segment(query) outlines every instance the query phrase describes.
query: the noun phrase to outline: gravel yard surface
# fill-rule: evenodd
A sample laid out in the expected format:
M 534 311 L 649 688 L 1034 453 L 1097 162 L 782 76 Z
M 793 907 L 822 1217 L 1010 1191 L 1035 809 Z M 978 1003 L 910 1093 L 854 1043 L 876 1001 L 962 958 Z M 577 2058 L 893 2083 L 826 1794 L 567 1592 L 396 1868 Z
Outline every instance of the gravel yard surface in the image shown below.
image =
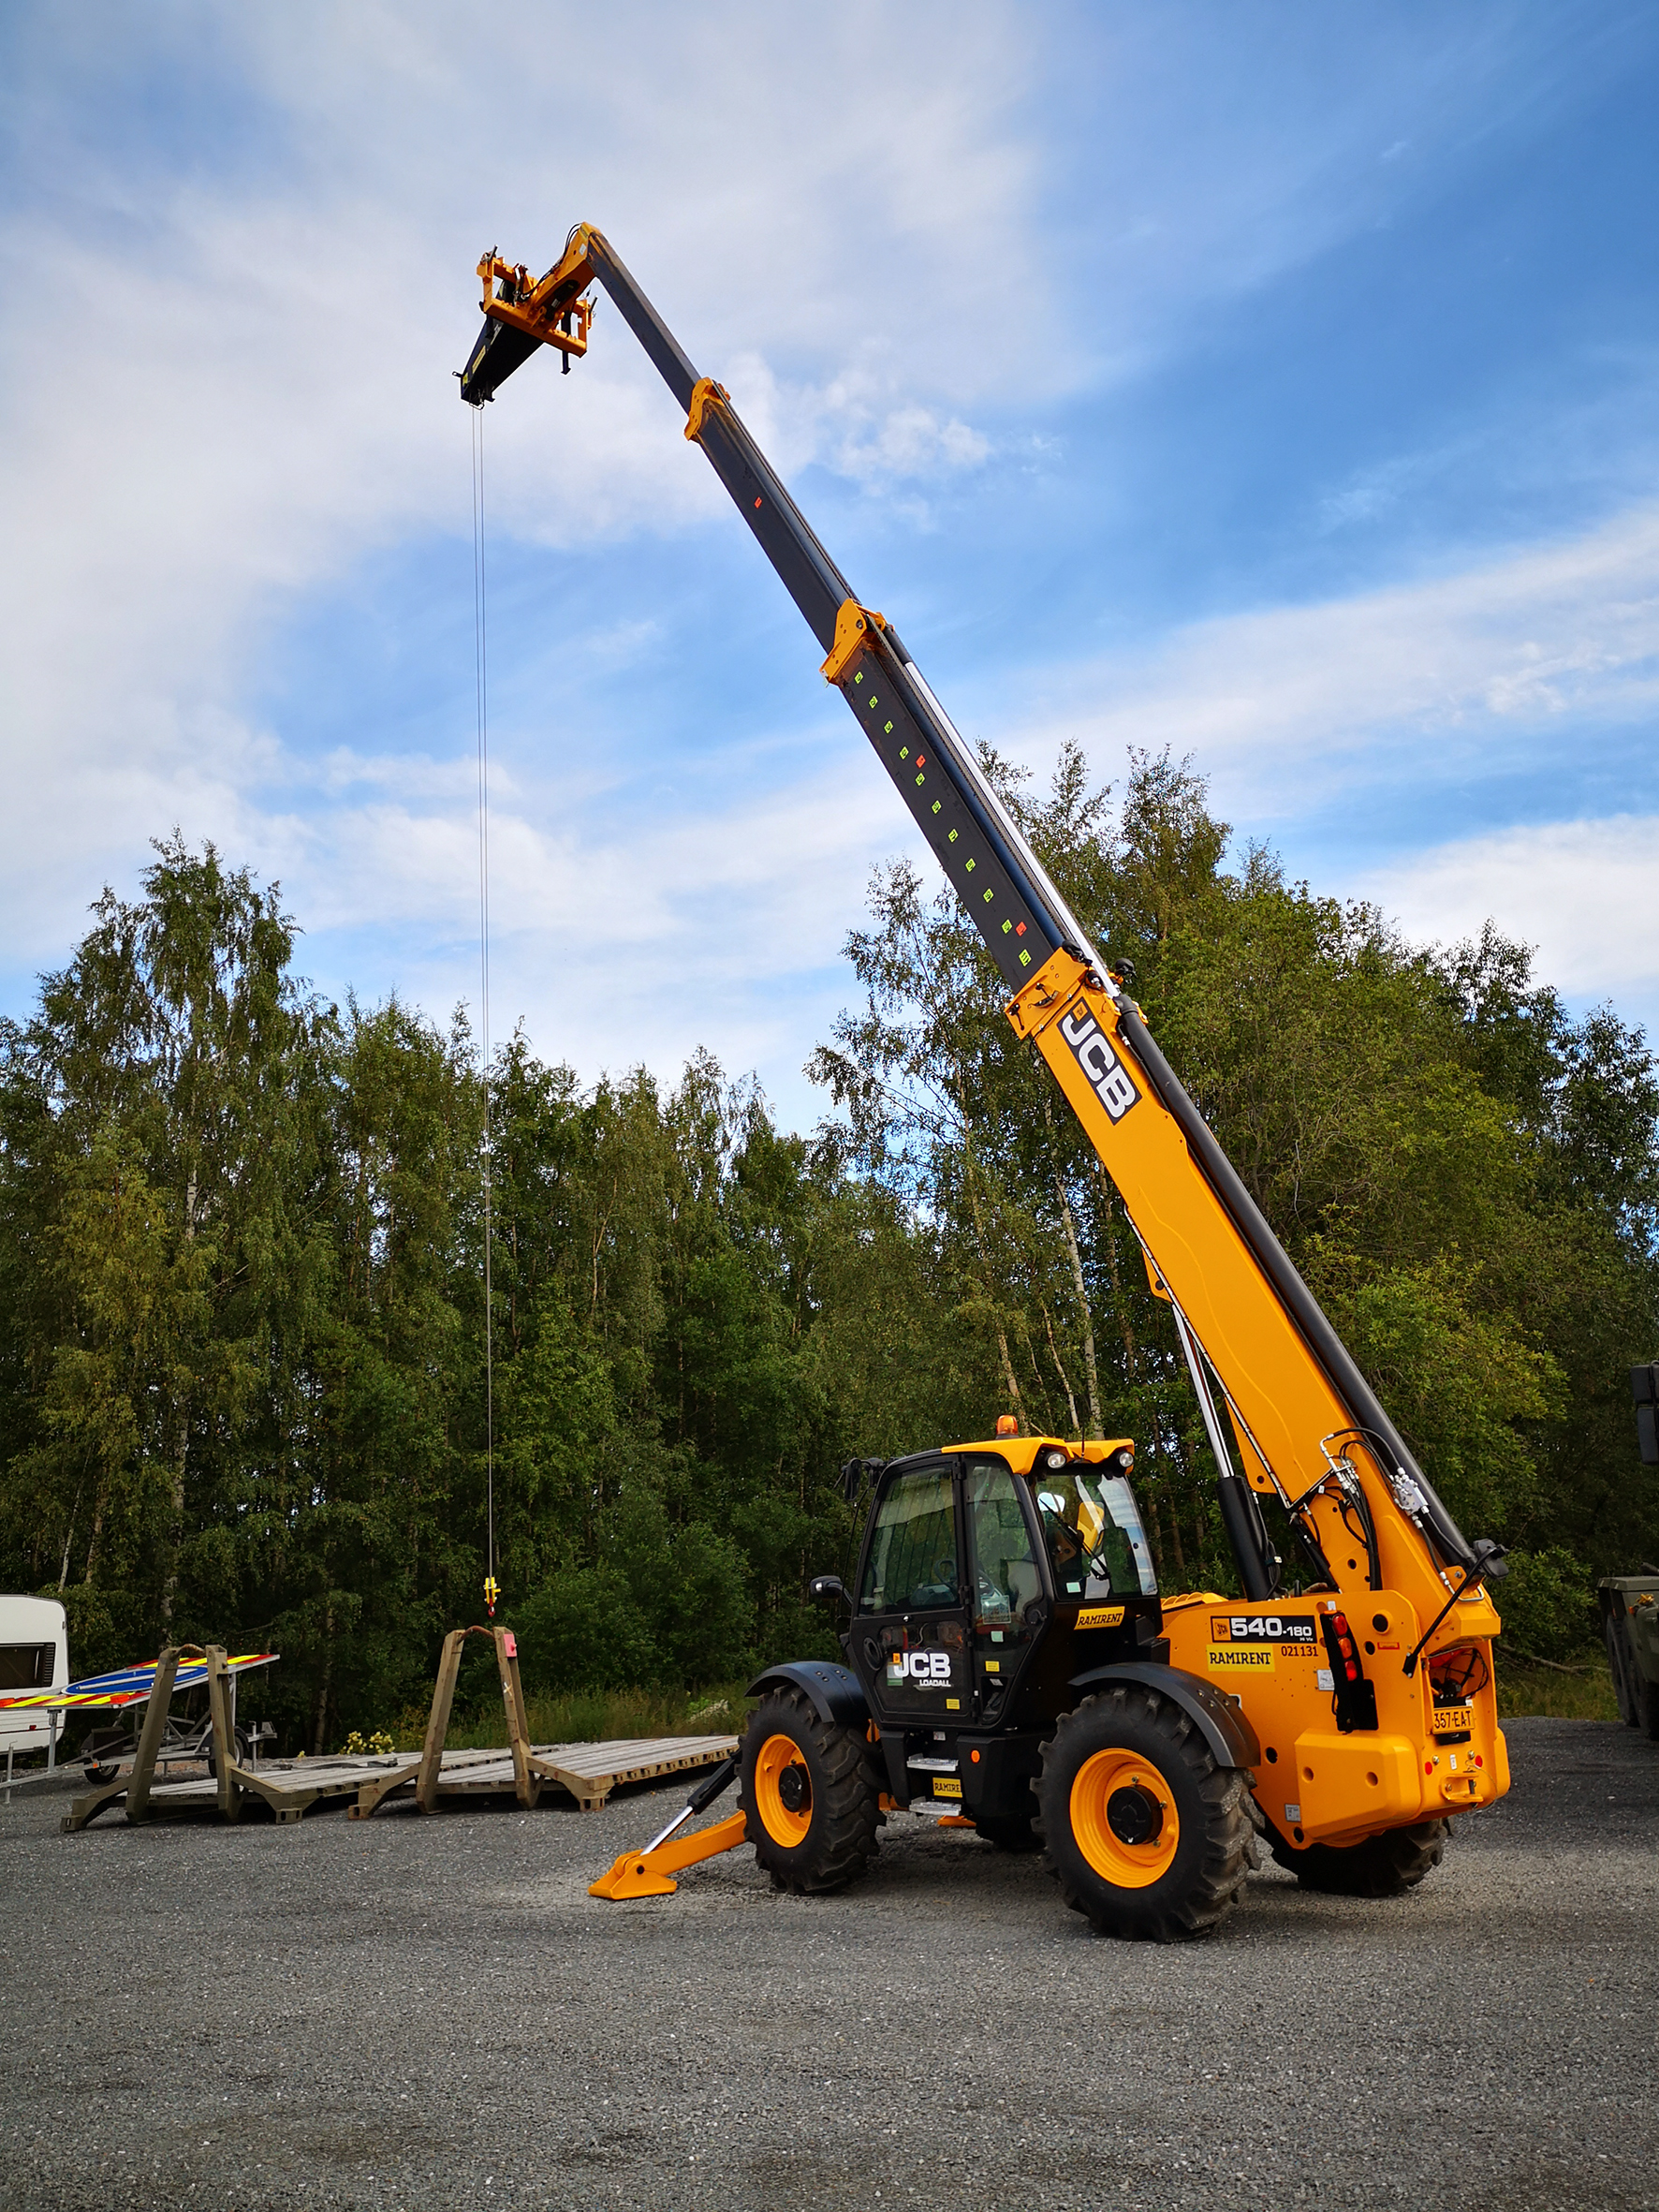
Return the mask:
M 104 1821 L 74 1838 L 56 1832 L 73 1785 L 34 1787 L 0 1812 L 5 2029 L 0 2046 L 0 2206 L 11 2207 L 596 2206 L 991 2210 L 994 2207 L 1659 2207 L 1659 1746 L 1611 1723 L 1528 1719 L 1508 1724 L 1515 1788 L 1504 1805 L 1459 1823 L 1443 1868 L 1402 1903 L 1319 1899 L 1270 1868 L 1217 1938 L 1168 1950 L 1107 1942 L 1062 1908 L 1037 1861 L 1003 1856 L 969 1835 L 895 1819 L 867 1880 L 837 1897 L 803 1901 L 773 1894 L 744 1851 L 691 1869 L 675 1898 L 614 1907 L 589 1901 L 586 1882 L 665 1820 L 684 1791 L 634 1793 L 595 1816 L 560 1808 L 313 1815 L 297 1827 Z

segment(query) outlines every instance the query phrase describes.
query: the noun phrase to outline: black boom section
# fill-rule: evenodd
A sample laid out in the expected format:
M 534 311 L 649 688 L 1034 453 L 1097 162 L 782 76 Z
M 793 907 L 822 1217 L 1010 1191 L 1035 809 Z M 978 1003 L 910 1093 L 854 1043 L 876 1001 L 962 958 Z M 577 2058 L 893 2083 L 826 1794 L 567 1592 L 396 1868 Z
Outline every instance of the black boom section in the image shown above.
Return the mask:
M 718 401 L 706 408 L 697 440 L 824 651 L 833 643 L 837 612 L 852 595 L 851 588 L 727 401 Z
M 697 371 L 620 258 L 599 231 L 589 229 L 585 250 L 588 263 L 683 410 L 688 410 L 697 380 Z
M 1061 935 L 1035 886 L 1019 866 L 967 779 L 961 776 L 908 673 L 885 640 L 858 653 L 839 686 L 1006 981 L 1017 989 L 1030 980 L 1062 943 Z

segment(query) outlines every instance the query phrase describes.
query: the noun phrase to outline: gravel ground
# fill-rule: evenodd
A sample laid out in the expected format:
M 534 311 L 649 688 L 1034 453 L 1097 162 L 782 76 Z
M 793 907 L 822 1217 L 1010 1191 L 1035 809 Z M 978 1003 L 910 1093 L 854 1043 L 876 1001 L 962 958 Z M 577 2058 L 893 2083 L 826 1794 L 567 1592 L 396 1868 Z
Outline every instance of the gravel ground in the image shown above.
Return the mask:
M 1509 1725 L 1515 1788 L 1502 1806 L 1462 1821 L 1441 1870 L 1402 1903 L 1317 1899 L 1271 1869 L 1215 1939 L 1168 1950 L 1104 1942 L 1062 1908 L 1035 1861 L 999 1855 L 969 1835 L 894 1821 L 869 1879 L 837 1898 L 775 1895 L 744 1852 L 691 1870 L 675 1898 L 612 1908 L 588 1900 L 586 1881 L 665 1819 L 681 1792 L 634 1793 L 597 1816 L 556 1808 L 313 1816 L 297 1827 L 103 1823 L 71 1839 L 56 1833 L 67 1786 L 32 1788 L 0 1814 L 6 2028 L 0 2049 L 0 2204 L 7 2207 L 591 2206 L 887 2208 L 1190 2207 L 1659 2207 L 1659 1747 L 1615 1724 L 1533 1719 Z

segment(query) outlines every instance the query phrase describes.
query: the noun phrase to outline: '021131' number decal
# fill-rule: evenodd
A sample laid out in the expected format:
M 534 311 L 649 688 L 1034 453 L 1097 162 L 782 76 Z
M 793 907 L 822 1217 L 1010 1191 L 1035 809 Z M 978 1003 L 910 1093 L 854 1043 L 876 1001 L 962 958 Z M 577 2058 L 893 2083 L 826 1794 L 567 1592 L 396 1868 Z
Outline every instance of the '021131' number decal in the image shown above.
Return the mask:
M 1061 1033 L 1114 1125 L 1138 1101 L 1139 1093 L 1088 1007 L 1080 1006 L 1060 1021 Z

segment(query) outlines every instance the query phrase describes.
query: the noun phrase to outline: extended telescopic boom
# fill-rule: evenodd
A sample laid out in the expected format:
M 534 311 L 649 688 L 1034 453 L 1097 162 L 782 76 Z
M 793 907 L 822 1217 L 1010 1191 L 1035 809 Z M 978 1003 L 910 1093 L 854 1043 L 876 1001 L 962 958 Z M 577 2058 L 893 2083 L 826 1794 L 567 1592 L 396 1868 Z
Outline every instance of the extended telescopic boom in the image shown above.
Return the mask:
M 1123 1200 L 1157 1293 L 1171 1304 L 1221 1471 L 1221 1507 L 1249 1598 L 1275 1593 L 1283 1568 L 1261 1516 L 1256 1495 L 1275 1496 L 1287 1512 L 1314 1579 L 1344 1591 L 1399 1589 L 1429 1622 L 1460 1592 L 1461 1619 L 1441 1636 L 1495 1633 L 1497 1619 L 1478 1584 L 1502 1569 L 1497 1546 L 1464 1540 L 1153 1040 L 1121 979 L 1111 974 L 1025 840 L 888 621 L 859 601 L 750 435 L 723 387 L 699 375 L 600 231 L 578 226 L 561 260 L 538 281 L 490 252 L 479 264 L 485 322 L 462 378 L 462 397 L 478 406 L 543 344 L 570 359 L 585 354 L 593 310 L 588 286 L 601 284 L 686 413 L 685 437 L 698 443 L 826 654 L 821 672 L 845 698 L 1013 992 L 1007 1015 L 1050 1064 Z

